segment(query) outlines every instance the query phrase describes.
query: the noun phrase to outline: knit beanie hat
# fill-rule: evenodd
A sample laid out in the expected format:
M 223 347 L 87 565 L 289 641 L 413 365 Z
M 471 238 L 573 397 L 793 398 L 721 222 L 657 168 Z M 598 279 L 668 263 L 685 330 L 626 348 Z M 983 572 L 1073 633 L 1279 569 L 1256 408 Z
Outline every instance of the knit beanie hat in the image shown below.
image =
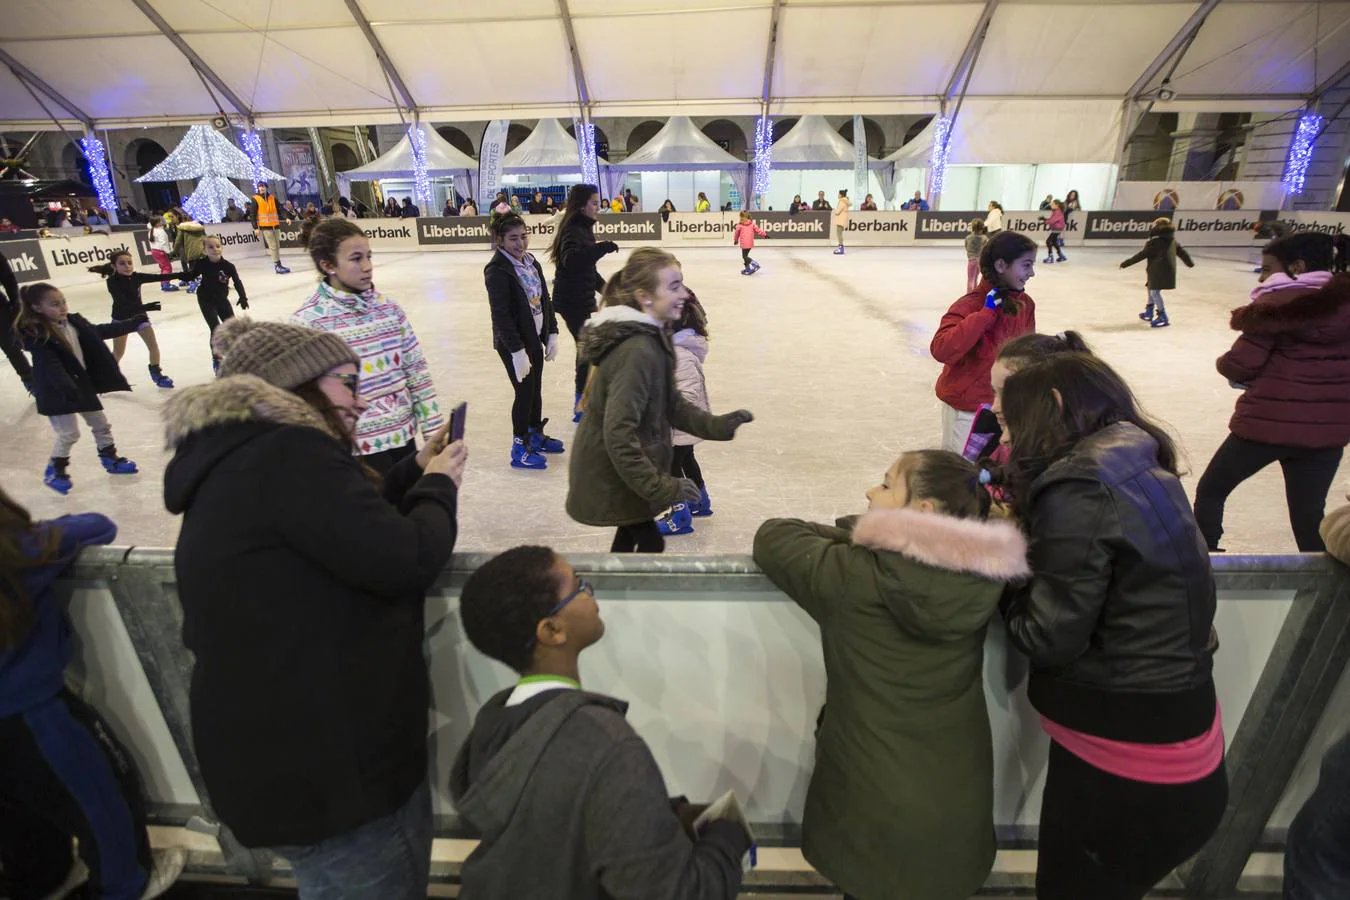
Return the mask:
M 221 377 L 244 374 L 256 376 L 281 389 L 290 390 L 315 379 L 337 366 L 347 363 L 359 365 L 359 357 L 338 335 L 299 325 L 259 321 L 243 316 L 231 318 L 220 324 L 211 339 L 212 347 L 223 359 L 219 373 Z

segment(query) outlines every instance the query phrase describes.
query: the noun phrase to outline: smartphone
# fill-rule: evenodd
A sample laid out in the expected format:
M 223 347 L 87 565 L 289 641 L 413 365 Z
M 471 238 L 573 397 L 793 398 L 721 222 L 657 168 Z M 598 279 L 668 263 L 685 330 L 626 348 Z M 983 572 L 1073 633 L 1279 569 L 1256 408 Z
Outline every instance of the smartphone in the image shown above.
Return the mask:
M 452 410 L 450 421 L 449 440 L 451 443 L 462 440 L 464 436 L 465 428 L 465 422 L 467 410 L 467 402 L 462 402 Z

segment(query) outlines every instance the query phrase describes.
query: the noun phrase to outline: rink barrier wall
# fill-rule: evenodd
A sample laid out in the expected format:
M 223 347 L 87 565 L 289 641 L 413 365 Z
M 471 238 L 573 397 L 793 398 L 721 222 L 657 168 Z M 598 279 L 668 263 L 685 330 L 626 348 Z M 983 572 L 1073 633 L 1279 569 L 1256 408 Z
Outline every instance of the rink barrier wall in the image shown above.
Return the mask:
M 59 284 L 98 280 L 85 270 L 121 249 L 134 250 L 142 266 L 153 265 L 145 227 L 114 226 L 88 235 L 70 228 L 44 238 L 32 232 L 0 236 L 0 245 L 21 283 L 47 279 Z M 1350 213 L 1312 212 L 1179 210 L 1170 213 L 1181 245 L 1195 248 L 1218 247 L 1259 248 L 1265 240 L 1254 236 L 1257 224 L 1277 218 L 1297 229 L 1344 235 L 1350 228 Z M 596 238 L 618 242 L 621 246 L 717 247 L 731 248 L 737 213 L 671 213 L 665 220 L 658 213 L 606 214 L 597 219 Z M 985 211 L 894 211 L 860 212 L 852 212 L 844 240 L 847 246 L 903 247 L 960 245 L 973 218 L 984 219 Z M 466 217 L 352 220 L 362 228 L 376 251 L 404 252 L 488 249 L 488 217 Z M 1141 246 L 1160 211 L 1081 211 L 1071 215 L 1062 236 L 1066 246 Z M 754 220 L 768 235 L 757 239 L 758 246 L 827 247 L 835 242 L 828 212 L 754 212 Z M 264 256 L 267 250 L 247 223 L 207 224 L 207 233 L 221 238 L 227 258 Z M 1005 229 L 1023 232 L 1041 242 L 1050 234 L 1044 211 L 1006 211 Z M 526 215 L 533 251 L 542 256 L 553 237 L 559 217 Z M 280 244 L 289 257 L 300 251 L 300 226 L 292 222 L 279 228 Z
M 707 798 L 735 788 L 765 846 L 797 847 L 802 807 L 814 757 L 813 731 L 826 686 L 817 627 L 744 556 L 627 556 L 575 554 L 568 560 L 593 583 L 608 627 L 606 639 L 586 654 L 586 686 L 630 701 L 629 719 L 649 743 L 672 792 Z M 1228 747 L 1230 802 L 1215 838 L 1171 880 L 1186 896 L 1227 897 L 1240 882 L 1252 888 L 1257 857 L 1280 851 L 1289 822 L 1315 784 L 1321 755 L 1350 722 L 1350 570 L 1322 555 L 1280 556 L 1214 556 L 1218 599 L 1215 673 Z M 57 588 L 68 595 L 77 638 L 72 677 L 129 747 L 142 772 L 152 804 L 152 820 L 216 838 L 220 852 L 193 859 L 194 870 L 264 882 L 285 869 L 267 853 L 245 850 L 215 823 L 192 748 L 188 696 L 192 657 L 181 642 L 182 621 L 171 550 L 121 547 L 86 549 Z M 427 595 L 427 653 L 433 701 L 429 724 L 438 836 L 468 850 L 445 787 L 451 762 L 482 702 L 514 681 L 513 674 L 470 648 L 457 613 L 458 591 L 486 554 L 458 554 Z M 987 638 L 984 679 L 995 749 L 995 820 L 1003 854 L 1034 849 L 1048 745 L 1025 693 L 1026 662 L 1009 649 L 997 618 Z M 453 870 L 441 868 L 437 878 L 453 880 Z

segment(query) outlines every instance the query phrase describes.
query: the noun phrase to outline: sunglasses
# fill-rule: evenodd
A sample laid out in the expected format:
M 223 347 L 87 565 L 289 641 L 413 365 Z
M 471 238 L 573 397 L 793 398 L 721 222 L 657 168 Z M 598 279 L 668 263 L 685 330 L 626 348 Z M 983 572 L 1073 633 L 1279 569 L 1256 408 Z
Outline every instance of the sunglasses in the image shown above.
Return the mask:
M 339 374 L 329 373 L 325 376 L 339 381 L 348 389 L 354 398 L 359 398 L 359 390 L 360 378 L 359 373 Z

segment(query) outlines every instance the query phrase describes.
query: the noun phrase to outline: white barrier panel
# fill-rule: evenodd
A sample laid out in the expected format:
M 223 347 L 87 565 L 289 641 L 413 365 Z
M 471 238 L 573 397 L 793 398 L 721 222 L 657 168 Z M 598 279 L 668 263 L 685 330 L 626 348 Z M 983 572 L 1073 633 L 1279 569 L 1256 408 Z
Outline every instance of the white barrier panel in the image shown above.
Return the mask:
M 984 222 L 987 211 L 930 211 L 917 213 L 917 219 L 914 231 L 915 241 L 921 245 L 940 245 L 964 240 L 970 233 L 970 224 L 977 219 Z M 1022 233 L 1042 243 L 1051 233 L 1047 211 L 1004 211 L 1004 230 Z M 1066 246 L 1076 246 L 1083 244 L 1085 227 L 1085 213 L 1077 212 L 1070 216 L 1061 234 Z
M 1117 186 L 1113 206 L 1118 209 L 1157 210 L 1164 214 L 1176 210 L 1222 210 L 1226 211 L 1276 209 L 1282 205 L 1284 198 L 1283 184 L 1278 181 L 1120 181 Z
M 756 239 L 757 244 L 761 242 L 784 246 L 820 246 L 833 239 L 829 213 L 809 211 L 794 214 L 783 211 L 753 211 L 752 220 L 767 233 L 765 237 Z M 718 211 L 705 213 L 672 213 L 664 224 L 662 235 L 662 244 L 673 249 L 682 246 L 723 246 L 731 248 L 733 231 L 739 219 L 739 213 Z
M 402 219 L 369 219 L 351 220 L 360 227 L 370 241 L 372 249 L 379 250 L 411 251 L 419 248 L 417 220 L 409 218 Z M 298 221 L 279 227 L 279 235 L 282 248 L 295 249 L 302 249 L 300 241 L 301 225 Z
M 899 246 L 913 243 L 918 213 L 907 211 L 859 211 L 850 214 L 850 222 L 845 235 L 845 244 L 851 246 Z

